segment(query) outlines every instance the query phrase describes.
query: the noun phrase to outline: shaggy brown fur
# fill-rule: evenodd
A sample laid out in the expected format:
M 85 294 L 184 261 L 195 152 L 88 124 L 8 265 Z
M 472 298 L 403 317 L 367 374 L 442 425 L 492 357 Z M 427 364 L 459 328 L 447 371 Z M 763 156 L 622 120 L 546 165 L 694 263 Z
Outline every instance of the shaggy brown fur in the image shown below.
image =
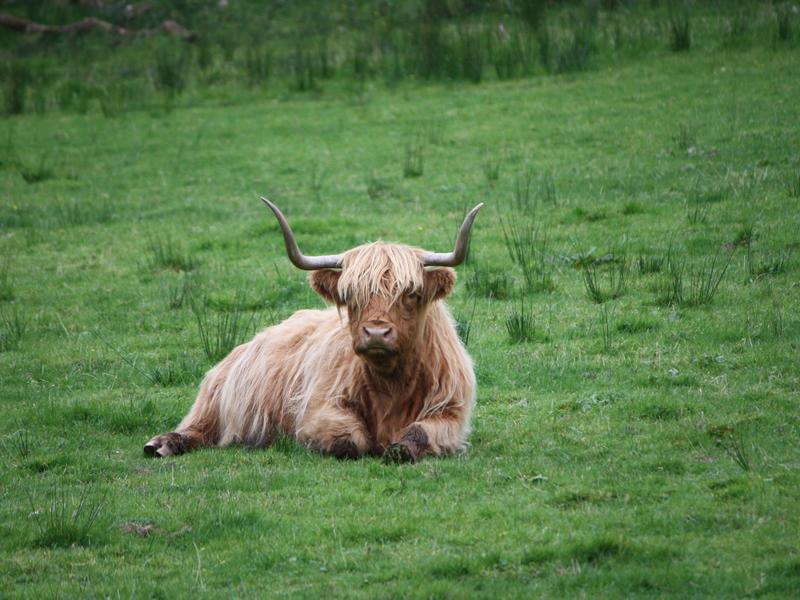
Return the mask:
M 341 270 L 325 269 L 311 272 L 311 285 L 322 297 L 337 306 L 324 310 L 301 310 L 284 322 L 259 333 L 253 340 L 238 347 L 206 375 L 194 405 L 173 433 L 153 438 L 145 447 L 145 453 L 158 456 L 176 455 L 200 446 L 269 445 L 277 432 L 294 436 L 300 443 L 339 458 L 355 458 L 364 454 L 383 455 L 389 460 L 415 460 L 427 454 L 442 455 L 464 448 L 476 391 L 472 362 L 460 341 L 444 302 L 456 281 L 452 268 L 425 269 L 420 259 L 422 250 L 401 245 L 374 242 L 346 252 Z

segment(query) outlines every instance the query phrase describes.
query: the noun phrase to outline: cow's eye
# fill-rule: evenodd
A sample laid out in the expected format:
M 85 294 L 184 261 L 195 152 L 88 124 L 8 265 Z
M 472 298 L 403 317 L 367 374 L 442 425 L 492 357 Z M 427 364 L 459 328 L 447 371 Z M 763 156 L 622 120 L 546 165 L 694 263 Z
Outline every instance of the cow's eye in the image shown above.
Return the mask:
M 415 292 L 411 294 L 410 293 L 409 297 L 411 301 L 415 304 L 417 304 L 421 303 L 422 299 L 422 294 L 417 292 Z

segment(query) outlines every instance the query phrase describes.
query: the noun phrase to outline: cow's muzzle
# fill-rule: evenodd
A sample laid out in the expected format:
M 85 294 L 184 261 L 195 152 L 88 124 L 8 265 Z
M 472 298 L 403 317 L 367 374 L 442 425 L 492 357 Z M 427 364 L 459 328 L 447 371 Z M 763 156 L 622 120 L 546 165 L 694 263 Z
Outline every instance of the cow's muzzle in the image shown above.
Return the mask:
M 393 327 L 387 323 L 380 322 L 367 324 L 362 326 L 360 332 L 360 337 L 354 350 L 359 354 L 377 357 L 392 355 L 398 353 L 397 342 L 397 336 Z

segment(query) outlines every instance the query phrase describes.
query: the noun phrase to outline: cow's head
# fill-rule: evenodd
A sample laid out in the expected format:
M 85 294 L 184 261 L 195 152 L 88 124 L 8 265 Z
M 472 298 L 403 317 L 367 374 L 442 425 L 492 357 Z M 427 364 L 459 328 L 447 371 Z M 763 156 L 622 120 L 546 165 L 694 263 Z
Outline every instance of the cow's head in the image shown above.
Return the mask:
M 403 245 L 378 242 L 362 245 L 340 255 L 328 256 L 306 256 L 301 253 L 286 219 L 274 204 L 262 198 L 275 214 L 281 226 L 290 260 L 299 268 L 313 271 L 310 281 L 313 287 L 324 299 L 347 311 L 353 350 L 376 370 L 391 372 L 411 353 L 418 347 L 423 329 L 427 310 L 431 303 L 448 295 L 455 284 L 455 271 L 451 268 L 461 263 L 466 255 L 472 223 L 482 203 L 475 207 L 466 217 L 459 232 L 454 251 L 449 253 L 434 253 Z

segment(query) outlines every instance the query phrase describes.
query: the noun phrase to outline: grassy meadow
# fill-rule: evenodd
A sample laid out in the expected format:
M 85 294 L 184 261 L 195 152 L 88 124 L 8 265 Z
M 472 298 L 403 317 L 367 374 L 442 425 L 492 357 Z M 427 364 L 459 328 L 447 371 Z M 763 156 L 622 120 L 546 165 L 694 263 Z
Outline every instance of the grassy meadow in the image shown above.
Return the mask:
M 276 36 L 269 69 L 225 37 L 182 48 L 157 37 L 111 45 L 102 35 L 48 40 L 3 31 L 5 113 L 0 128 L 0 597 L 321 597 L 393 598 L 532 597 L 792 597 L 800 593 L 800 101 L 800 17 L 795 4 L 722 3 L 718 13 L 667 11 L 666 5 L 626 12 L 610 1 L 578 21 L 568 6 L 506 23 L 510 33 L 529 31 L 536 59 L 501 61 L 490 41 L 500 16 L 441 14 L 442 40 L 480 60 L 425 73 L 401 48 L 394 54 L 331 24 L 329 75 L 300 86 L 293 40 Z M 266 450 L 212 449 L 164 460 L 145 459 L 141 447 L 151 436 L 171 430 L 190 406 L 203 373 L 234 345 L 301 308 L 324 306 L 286 256 L 278 224 L 257 197 L 264 194 L 282 207 L 306 253 L 334 253 L 377 238 L 448 250 L 466 209 L 485 201 L 474 227 L 469 259 L 448 302 L 476 365 L 478 396 L 469 451 L 460 456 L 399 466 L 372 459 L 342 462 L 319 456 L 286 439 Z M 177 88 L 162 83 L 175 57 L 192 57 Z M 579 30 L 591 36 L 585 63 L 573 47 Z M 681 47 L 682 19 L 692 24 L 688 47 Z M 347 44 L 364 49 L 364 71 Z M 467 42 L 480 25 L 479 52 Z M 291 13 L 274 27 L 291 32 Z

